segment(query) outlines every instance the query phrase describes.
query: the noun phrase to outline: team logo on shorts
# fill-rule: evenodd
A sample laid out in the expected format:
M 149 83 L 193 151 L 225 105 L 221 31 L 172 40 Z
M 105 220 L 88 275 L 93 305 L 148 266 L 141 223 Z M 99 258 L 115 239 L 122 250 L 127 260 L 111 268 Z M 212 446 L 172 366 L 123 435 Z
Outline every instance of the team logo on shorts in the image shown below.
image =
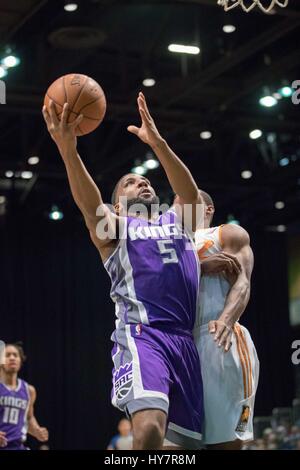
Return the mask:
M 236 432 L 240 432 L 242 433 L 246 431 L 248 423 L 250 416 L 250 407 L 248 406 L 243 406 L 243 408 L 238 425 L 237 424 Z
M 124 364 L 126 365 L 120 367 L 113 375 L 114 389 L 116 397 L 120 400 L 125 398 L 129 393 L 132 387 L 133 383 L 132 362 L 130 363 Z

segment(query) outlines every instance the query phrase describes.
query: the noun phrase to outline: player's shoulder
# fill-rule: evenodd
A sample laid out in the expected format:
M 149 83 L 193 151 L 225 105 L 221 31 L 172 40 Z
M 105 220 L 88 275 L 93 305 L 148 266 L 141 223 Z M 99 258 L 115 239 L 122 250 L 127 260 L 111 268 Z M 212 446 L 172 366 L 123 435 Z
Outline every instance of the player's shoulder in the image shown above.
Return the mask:
M 36 388 L 32 385 L 25 382 L 27 385 L 29 392 L 31 396 L 31 397 L 35 397 L 36 395 Z
M 250 243 L 250 238 L 249 234 L 244 228 L 239 225 L 235 224 L 225 224 L 221 226 L 220 227 L 221 233 L 222 245 L 232 243 L 237 243 L 243 245 L 249 245 Z

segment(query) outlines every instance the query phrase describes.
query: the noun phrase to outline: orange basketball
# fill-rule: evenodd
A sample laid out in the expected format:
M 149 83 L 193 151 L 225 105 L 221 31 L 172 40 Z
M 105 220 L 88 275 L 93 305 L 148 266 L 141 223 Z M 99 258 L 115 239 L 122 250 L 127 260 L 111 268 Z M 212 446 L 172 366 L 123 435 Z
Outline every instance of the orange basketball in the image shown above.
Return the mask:
M 86 75 L 78 74 L 69 74 L 59 78 L 51 84 L 46 93 L 44 103 L 49 112 L 49 102 L 50 98 L 54 103 L 59 120 L 61 116 L 64 103 L 68 103 L 70 112 L 68 122 L 73 122 L 81 113 L 84 117 L 76 129 L 76 135 L 79 136 L 87 134 L 93 131 L 99 126 L 103 119 L 106 111 L 106 99 L 103 91 L 100 85 L 94 80 Z

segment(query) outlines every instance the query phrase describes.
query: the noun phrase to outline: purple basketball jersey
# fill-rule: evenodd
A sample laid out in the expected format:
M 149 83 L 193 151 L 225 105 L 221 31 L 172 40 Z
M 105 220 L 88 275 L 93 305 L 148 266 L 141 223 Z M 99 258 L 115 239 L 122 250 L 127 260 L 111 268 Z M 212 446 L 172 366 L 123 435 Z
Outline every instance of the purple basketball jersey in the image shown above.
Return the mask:
M 117 329 L 123 328 L 125 324 L 139 323 L 157 327 L 164 326 L 187 330 L 191 331 L 194 325 L 197 303 L 200 274 L 200 266 L 191 240 L 183 230 L 174 209 L 171 209 L 153 222 L 140 218 L 128 217 L 124 218 L 124 232 L 115 251 L 105 263 L 105 267 L 112 280 L 111 296 L 116 305 Z
M 25 442 L 27 430 L 27 415 L 30 398 L 28 384 L 24 381 L 18 378 L 18 384 L 16 389 L 12 390 L 2 383 L 0 383 L 0 430 L 6 433 L 6 437 L 8 442 L 8 448 L 11 444 Z

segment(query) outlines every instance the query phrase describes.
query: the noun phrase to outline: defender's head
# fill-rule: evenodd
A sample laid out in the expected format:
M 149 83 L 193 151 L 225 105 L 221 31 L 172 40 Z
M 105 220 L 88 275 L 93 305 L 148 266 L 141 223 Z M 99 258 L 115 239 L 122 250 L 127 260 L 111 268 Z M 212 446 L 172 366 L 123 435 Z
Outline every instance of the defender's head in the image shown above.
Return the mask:
M 116 185 L 112 194 L 112 203 L 115 208 L 117 214 L 127 215 L 124 212 L 124 208 L 122 203 L 120 200 L 121 197 L 127 197 L 127 210 L 129 211 L 130 207 L 135 204 L 142 204 L 148 209 L 150 209 L 152 204 L 154 205 L 159 204 L 159 199 L 154 190 L 149 180 L 143 176 L 132 173 L 128 173 L 120 179 Z
M 202 190 L 200 190 L 200 194 L 204 202 L 205 208 L 205 220 L 208 225 L 209 226 L 210 226 L 215 212 L 215 208 L 213 200 L 209 194 Z
M 26 357 L 24 353 L 24 351 L 21 345 L 17 343 L 12 343 L 10 344 L 6 344 L 5 349 L 5 362 L 3 366 L 2 365 L 4 372 L 5 372 L 9 374 L 12 373 L 18 373 L 21 368 L 23 363 L 26 359 Z

